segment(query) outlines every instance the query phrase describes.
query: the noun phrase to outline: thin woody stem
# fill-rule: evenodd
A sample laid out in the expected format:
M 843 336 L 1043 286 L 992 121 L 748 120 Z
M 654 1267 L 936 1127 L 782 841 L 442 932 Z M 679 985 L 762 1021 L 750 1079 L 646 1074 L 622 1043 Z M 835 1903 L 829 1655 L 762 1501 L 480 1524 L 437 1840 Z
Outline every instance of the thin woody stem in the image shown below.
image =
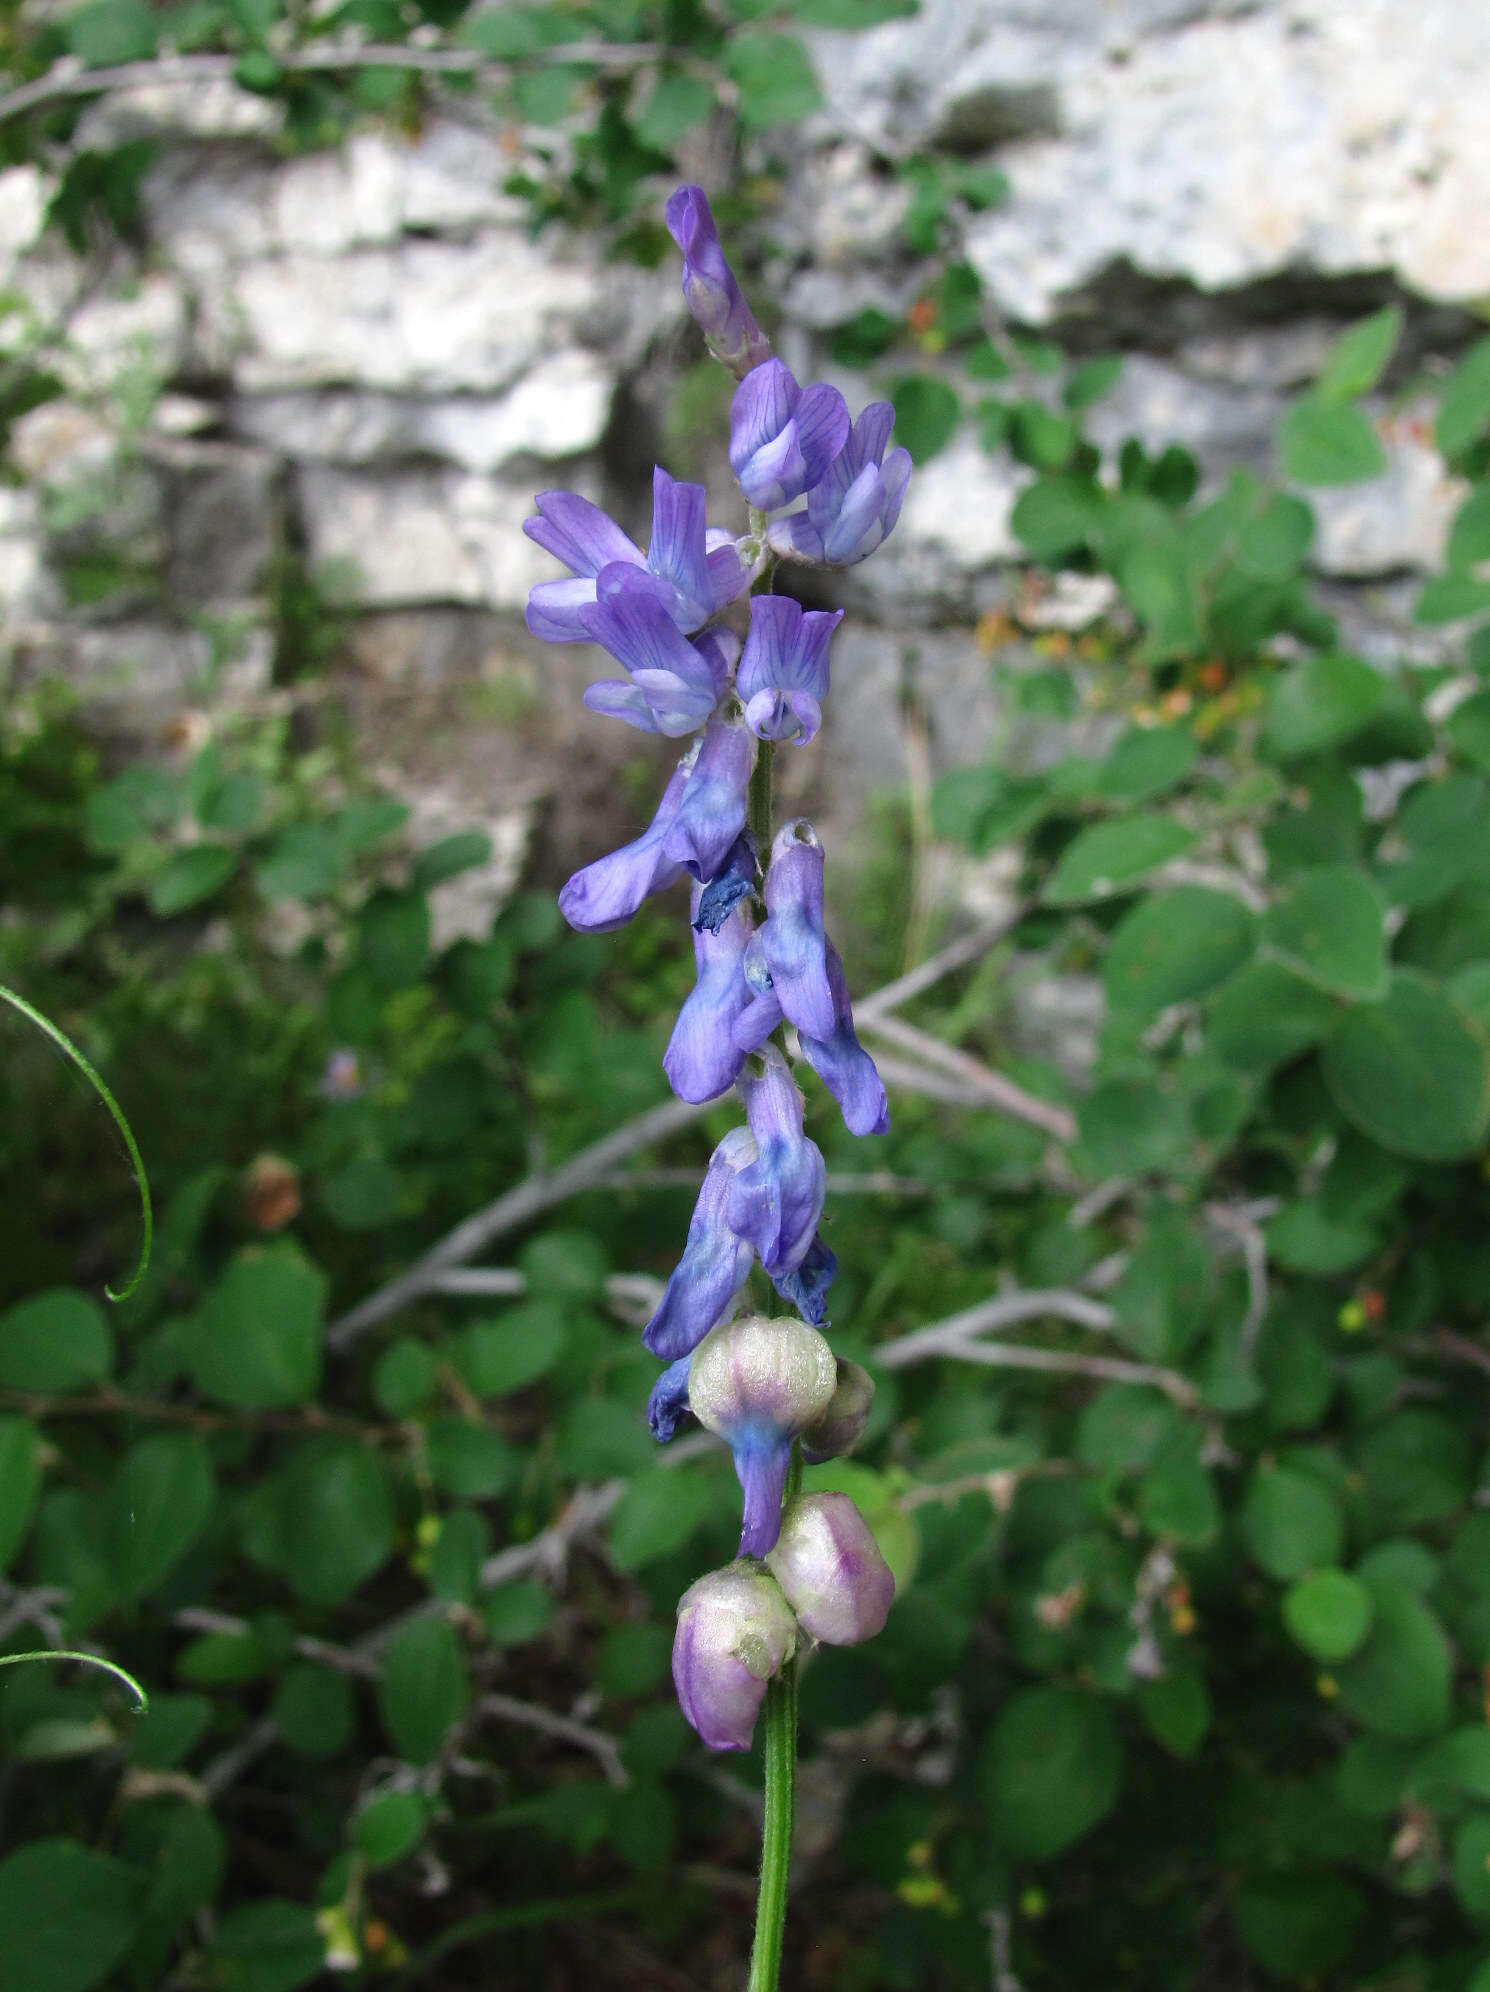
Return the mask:
M 794 1654 L 768 1684 L 764 1707 L 764 1816 L 759 1892 L 748 1992 L 778 1992 L 789 1884 L 789 1870 L 794 1818 L 797 1741 L 798 1663 Z M 802 1466 L 800 1445 L 794 1441 L 784 1494 L 784 1506 L 800 1489 Z

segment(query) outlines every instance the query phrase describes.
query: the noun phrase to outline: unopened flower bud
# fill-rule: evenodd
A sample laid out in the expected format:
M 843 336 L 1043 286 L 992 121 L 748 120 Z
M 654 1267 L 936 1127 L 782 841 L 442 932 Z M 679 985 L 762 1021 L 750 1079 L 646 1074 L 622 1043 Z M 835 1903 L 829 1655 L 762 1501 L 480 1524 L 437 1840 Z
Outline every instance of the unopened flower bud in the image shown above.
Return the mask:
M 803 1458 L 810 1463 L 819 1463 L 849 1453 L 863 1434 L 871 1412 L 875 1391 L 874 1381 L 862 1366 L 844 1358 L 837 1357 L 837 1387 L 824 1413 L 802 1436 Z
M 767 1683 L 796 1651 L 796 1623 L 776 1581 L 758 1565 L 735 1563 L 706 1575 L 693 1584 L 680 1601 L 672 1662 L 673 1677 L 682 1712 L 707 1746 L 714 1749 L 748 1749 Z
M 775 1544 L 780 1522 L 780 1505 L 793 1437 L 813 1425 L 829 1406 L 837 1386 L 836 1362 L 824 1337 L 797 1319 L 753 1316 L 721 1325 L 704 1338 L 692 1355 L 688 1388 L 689 1405 L 698 1421 L 730 1444 L 745 1497 L 741 1555 L 762 1556 Z
M 851 1645 L 873 1637 L 883 1629 L 894 1595 L 894 1579 L 866 1522 L 849 1496 L 833 1492 L 802 1495 L 792 1502 L 783 1519 L 779 1539 L 766 1560 L 803 1630 L 825 1645 Z

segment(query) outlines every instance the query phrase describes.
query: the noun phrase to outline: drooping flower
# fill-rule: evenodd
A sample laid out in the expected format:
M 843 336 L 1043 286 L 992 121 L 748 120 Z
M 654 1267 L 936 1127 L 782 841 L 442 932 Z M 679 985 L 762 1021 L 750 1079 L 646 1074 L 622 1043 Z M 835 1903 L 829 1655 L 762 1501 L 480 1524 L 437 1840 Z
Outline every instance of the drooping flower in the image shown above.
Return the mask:
M 747 306 L 724 254 L 706 196 L 700 186 L 686 185 L 676 190 L 665 205 L 665 223 L 683 255 L 682 291 L 689 310 L 704 333 L 710 352 L 739 377 L 770 359 L 770 345 Z
M 740 719 L 722 715 L 709 721 L 677 810 L 663 837 L 666 856 L 703 883 L 715 877 L 745 826 L 748 807 L 748 786 L 757 748 L 754 738 Z
M 608 568 L 619 567 L 650 574 L 665 586 L 661 595 L 676 626 L 686 634 L 694 632 L 743 590 L 749 578 L 731 539 L 723 538 L 710 549 L 703 486 L 674 480 L 659 466 L 653 472 L 653 528 L 646 555 L 597 505 L 573 492 L 551 491 L 537 495 L 538 517 L 524 520 L 524 533 L 571 568 L 575 579 L 537 584 L 531 591 L 525 620 L 534 635 L 552 642 L 580 642 L 591 636 L 579 613 L 597 599 L 597 580 Z
M 764 595 L 750 599 L 751 625 L 740 660 L 735 686 L 745 706 L 745 720 L 760 740 L 809 742 L 821 725 L 821 704 L 829 688 L 828 644 L 844 612 L 807 612 L 788 596 Z
M 692 895 L 696 983 L 680 1009 L 662 1064 L 677 1097 L 696 1104 L 717 1097 L 736 1081 L 744 1056 L 733 1040 L 734 1023 L 750 999 L 741 963 L 752 932 L 748 911 L 740 906 L 712 930 L 697 917 L 706 887 L 695 884 Z
M 827 1292 L 838 1270 L 837 1256 L 815 1236 L 797 1267 L 774 1278 L 773 1283 L 780 1297 L 797 1308 L 803 1319 L 815 1327 L 826 1326 L 826 1306 Z
M 761 1566 L 737 1562 L 698 1579 L 680 1599 L 672 1662 L 673 1678 L 682 1712 L 707 1746 L 714 1749 L 748 1750 L 768 1682 L 796 1652 L 797 1624 L 775 1580 Z
M 776 552 L 818 562 L 848 566 L 864 559 L 880 545 L 897 523 L 912 465 L 908 451 L 899 447 L 884 455 L 894 418 L 890 403 L 873 403 L 862 412 L 847 441 L 818 482 L 808 489 L 806 509 L 772 522 L 766 537 Z
M 724 1316 L 747 1277 L 752 1260 L 751 1244 L 732 1228 L 726 1215 L 730 1194 L 741 1170 L 757 1161 L 757 1144 L 749 1129 L 735 1128 L 725 1135 L 713 1153 L 690 1222 L 684 1254 L 666 1284 L 661 1301 L 642 1333 L 644 1347 L 668 1363 L 687 1356 Z
M 737 905 L 754 891 L 759 871 L 758 853 L 753 837 L 745 830 L 736 840 L 718 870 L 705 886 L 695 908 L 692 925 L 695 931 L 706 927 L 715 934 Z
M 672 1440 L 680 1420 L 688 1413 L 688 1380 L 691 1356 L 684 1355 L 667 1366 L 659 1376 L 649 1395 L 647 1410 L 648 1425 L 654 1438 L 661 1444 Z
M 784 1484 L 793 1438 L 813 1424 L 826 1409 L 836 1390 L 836 1367 L 830 1347 L 817 1330 L 787 1317 L 751 1316 L 716 1328 L 694 1351 L 689 1371 L 688 1404 L 696 1419 L 730 1445 L 745 1499 L 740 1555 L 764 1556 L 777 1541 Z
M 873 1059 L 858 1040 L 854 1027 L 846 976 L 838 952 L 829 940 L 824 947 L 828 982 L 833 1001 L 833 1030 L 823 1039 L 799 1031 L 802 1051 L 838 1104 L 848 1131 L 858 1137 L 885 1133 L 889 1125 L 888 1099 Z
M 569 926 L 584 932 L 604 932 L 628 922 L 651 892 L 665 888 L 681 875 L 682 865 L 665 847 L 676 821 L 698 752 L 697 746 L 679 763 L 667 785 L 650 826 L 638 839 L 574 872 L 559 893 L 558 904 Z
M 738 639 L 729 630 L 707 629 L 691 640 L 680 632 L 668 607 L 669 584 L 633 567 L 611 564 L 596 578 L 597 599 L 577 611 L 586 631 L 626 669 L 629 678 L 595 683 L 584 692 L 584 704 L 592 711 L 620 719 L 642 731 L 677 737 L 697 731 L 712 713 L 729 684 L 731 668 L 739 651 Z
M 894 1579 L 867 1524 L 849 1495 L 832 1492 L 801 1495 L 792 1501 L 782 1519 L 779 1538 L 766 1559 L 802 1629 L 823 1644 L 851 1645 L 876 1636 L 884 1627 L 894 1595 Z
M 835 1022 L 833 995 L 827 972 L 823 914 L 824 896 L 824 851 L 811 825 L 801 818 L 787 822 L 775 837 L 763 888 L 768 917 L 761 929 L 761 951 L 771 979 L 772 990 L 786 1018 L 800 1031 L 822 1040 L 831 1036 Z
M 851 424 L 846 402 L 837 389 L 820 383 L 803 390 L 782 362 L 773 359 L 749 372 L 735 392 L 730 419 L 729 463 L 750 505 L 765 512 L 787 505 L 823 479 L 850 436 Z
M 753 1246 L 766 1273 L 774 1279 L 798 1270 L 813 1241 L 822 1212 L 826 1174 L 820 1150 L 803 1132 L 803 1100 L 781 1052 L 769 1043 L 747 1059 L 739 1084 L 758 1155 L 733 1178 L 726 1195 L 724 1214 L 732 1232 Z
M 801 1437 L 803 1460 L 814 1464 L 840 1457 L 851 1451 L 863 1434 L 872 1409 L 876 1387 L 873 1379 L 861 1365 L 839 1355 L 836 1359 L 837 1383 L 834 1395 L 823 1414 Z

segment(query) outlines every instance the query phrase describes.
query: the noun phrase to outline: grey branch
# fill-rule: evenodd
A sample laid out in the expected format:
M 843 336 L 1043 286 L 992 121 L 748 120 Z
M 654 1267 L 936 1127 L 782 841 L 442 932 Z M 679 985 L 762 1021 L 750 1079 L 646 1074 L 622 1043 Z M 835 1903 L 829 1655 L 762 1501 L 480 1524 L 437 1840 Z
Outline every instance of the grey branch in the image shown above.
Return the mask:
M 535 1704 L 523 1702 L 499 1693 L 487 1693 L 480 1698 L 480 1713 L 526 1727 L 580 1747 L 594 1756 L 607 1780 L 613 1787 L 626 1788 L 631 1784 L 615 1738 L 576 1720 Z
M 534 1174 L 461 1223 L 410 1268 L 336 1320 L 326 1333 L 329 1346 L 338 1350 L 433 1287 L 437 1276 L 468 1263 L 488 1244 L 602 1178 L 629 1156 L 662 1140 L 701 1117 L 713 1102 L 698 1106 L 671 1099 L 633 1119 L 549 1173 Z M 993 947 L 1023 915 L 1022 905 L 941 949 L 922 965 L 872 993 L 855 1007 L 860 1023 L 874 1022 Z
M 1040 1129 L 1065 1144 L 1076 1140 L 1075 1118 L 1065 1109 L 1036 1097 L 970 1055 L 892 1016 L 876 1015 L 863 1020 L 865 1029 L 960 1082 L 967 1104 L 987 1104 L 1010 1117 Z

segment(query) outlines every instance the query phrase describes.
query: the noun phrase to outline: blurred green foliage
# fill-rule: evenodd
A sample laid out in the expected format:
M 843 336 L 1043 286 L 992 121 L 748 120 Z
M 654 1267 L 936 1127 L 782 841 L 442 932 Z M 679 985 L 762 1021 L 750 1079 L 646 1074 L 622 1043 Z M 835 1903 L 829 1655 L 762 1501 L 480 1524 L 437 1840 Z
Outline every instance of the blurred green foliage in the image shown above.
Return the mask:
M 1184 449 L 1098 451 L 1085 422 L 1120 370 L 998 326 L 958 245 L 958 220 L 1008 191 L 988 163 L 904 160 L 905 240 L 926 278 L 905 319 L 865 310 L 833 334 L 833 355 L 893 395 L 902 439 L 924 463 L 966 424 L 1030 473 L 1015 511 L 1033 601 L 1051 570 L 1110 580 L 1112 614 L 1079 637 L 992 615 L 973 632 L 1015 723 L 1007 756 L 943 776 L 929 800 L 937 840 L 1016 869 L 1024 913 L 1001 946 L 908 1014 L 1075 1118 L 1065 1144 L 985 1109 L 897 1092 L 892 1134 L 852 1144 L 814 1089 L 811 1124 L 833 1167 L 834 1343 L 878 1372 L 881 1393 L 861 1456 L 808 1475 L 854 1493 L 896 1569 L 902 1596 L 880 1641 L 804 1669 L 803 1754 L 837 1829 L 803 1866 L 790 1929 L 790 1982 L 858 1991 L 1027 1987 L 1490 1988 L 1490 1473 L 1486 1142 L 1490 1088 L 1490 621 L 1490 340 L 1436 386 L 1436 440 L 1467 492 L 1419 621 L 1464 625 L 1452 664 L 1379 666 L 1344 651 L 1308 580 L 1316 517 L 1303 492 L 1376 475 L 1383 443 L 1361 400 L 1389 376 L 1402 318 L 1388 309 L 1349 329 L 1278 438 L 1285 489 L 1248 474 L 1210 492 Z M 60 1022 L 116 1087 L 147 1155 L 163 1222 L 147 1284 L 118 1310 L 95 1295 L 131 1259 L 138 1209 L 112 1127 L 79 1078 L 18 1016 L 0 1012 L 0 1638 L 6 1651 L 80 1640 L 125 1661 L 152 1690 L 147 1718 L 101 1676 L 34 1666 L 0 1678 L 0 1982 L 36 1992 L 291 1992 L 335 1972 L 358 1986 L 724 1984 L 741 1954 L 759 1763 L 709 1760 L 672 1705 L 667 1655 L 676 1596 L 732 1547 L 738 1498 L 722 1451 L 658 1455 L 645 1432 L 636 1276 L 665 1276 L 684 1238 L 692 1188 L 646 1166 L 531 1218 L 491 1247 L 503 1292 L 427 1294 L 357 1339 L 327 1327 L 476 1209 L 664 1098 L 659 1055 L 690 970 L 673 905 L 602 941 L 564 932 L 546 878 L 525 881 L 480 937 L 436 946 L 432 898 L 490 856 L 476 830 L 413 849 L 405 808 L 362 775 L 336 721 L 335 618 L 290 559 L 275 578 L 279 695 L 123 764 L 109 763 L 55 685 L 11 693 L 0 728 L 0 976 Z M 410 68 L 298 69 L 289 58 L 350 27 L 392 45 L 417 25 L 512 72 L 471 77 L 548 155 L 522 185 L 536 213 L 610 225 L 630 254 L 657 255 L 657 177 L 729 79 L 747 134 L 803 117 L 816 99 L 795 26 L 861 26 L 900 5 L 550 7 L 137 5 L 98 0 L 5 37 L 16 74 L 215 50 L 290 109 L 289 144 L 330 143 L 362 115 L 416 119 L 429 81 Z M 891 978 L 914 920 L 905 805 L 887 799 L 843 925 L 855 988 Z M 1005 1287 L 1051 1295 L 1007 1336 L 1053 1367 L 882 1356 L 895 1340 Z M 1089 1081 L 1020 1048 L 1019 992 L 1057 973 L 1096 983 L 1104 1001 Z M 128 232 L 145 159 L 77 157 L 53 217 L 77 241 L 102 222 Z M 0 371 L 0 420 L 57 390 L 41 348 Z M 5 128 L 12 156 L 67 139 L 75 103 Z M 668 1152 L 695 1170 L 733 1114 L 725 1102 Z M 601 42 L 662 45 L 634 67 L 590 58 Z M 118 553 L 98 586 L 143 585 Z

